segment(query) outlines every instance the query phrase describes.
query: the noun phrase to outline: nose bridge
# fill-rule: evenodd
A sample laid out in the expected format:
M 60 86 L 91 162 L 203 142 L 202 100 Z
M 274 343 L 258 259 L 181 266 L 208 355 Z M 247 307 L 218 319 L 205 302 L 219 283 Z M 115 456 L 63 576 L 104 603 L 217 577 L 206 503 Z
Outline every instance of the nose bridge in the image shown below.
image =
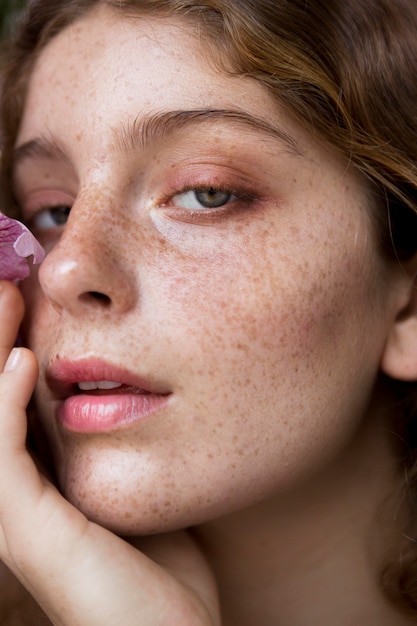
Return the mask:
M 69 310 L 73 313 L 80 313 L 88 307 L 105 307 L 120 311 L 128 310 L 134 303 L 136 291 L 134 277 L 129 269 L 129 260 L 123 250 L 123 221 L 117 218 L 108 194 L 96 191 L 91 191 L 79 196 L 73 206 L 61 237 L 47 256 L 40 269 L 40 280 L 44 293 L 57 308 Z
M 76 256 L 86 260 L 102 262 L 108 255 L 113 253 L 115 240 L 119 238 L 117 226 L 111 199 L 108 194 L 96 192 L 80 193 L 72 208 L 62 236 L 56 247 L 57 251 L 64 252 L 66 256 Z

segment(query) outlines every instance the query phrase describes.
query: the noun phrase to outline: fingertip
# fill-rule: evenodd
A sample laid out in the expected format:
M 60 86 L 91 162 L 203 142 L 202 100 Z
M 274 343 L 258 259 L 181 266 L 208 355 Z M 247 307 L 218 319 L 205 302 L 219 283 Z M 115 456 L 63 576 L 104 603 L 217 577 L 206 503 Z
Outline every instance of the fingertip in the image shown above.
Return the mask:
M 3 372 L 11 372 L 21 367 L 25 362 L 26 366 L 33 368 L 33 367 L 38 368 L 37 360 L 33 352 L 26 348 L 20 347 L 14 347 L 11 351 L 7 359 L 4 367 Z
M 1 387 L 4 394 L 3 398 L 6 402 L 6 395 L 12 403 L 17 402 L 19 406 L 26 406 L 34 389 L 39 373 L 38 363 L 35 354 L 26 348 L 22 348 L 14 347 L 9 354 L 2 372 L 4 378 L 1 383 Z
M 13 348 L 5 364 L 4 368 L 4 372 L 9 372 L 13 371 L 18 368 L 21 363 L 23 359 L 23 351 L 19 348 Z

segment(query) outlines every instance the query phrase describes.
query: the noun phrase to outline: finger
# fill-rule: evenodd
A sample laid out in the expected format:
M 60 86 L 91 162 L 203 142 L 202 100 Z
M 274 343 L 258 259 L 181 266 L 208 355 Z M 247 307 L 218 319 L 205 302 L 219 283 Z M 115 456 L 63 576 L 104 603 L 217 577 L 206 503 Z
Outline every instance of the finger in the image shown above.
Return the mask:
M 49 538 L 47 529 L 51 519 L 55 520 L 58 537 L 66 528 L 69 547 L 76 544 L 85 527 L 86 519 L 60 496 L 58 492 L 39 472 L 26 447 L 27 420 L 26 409 L 38 377 L 38 365 L 35 355 L 27 348 L 13 348 L 7 359 L 0 377 L 0 556 L 12 570 L 20 563 L 24 565 L 24 569 L 31 569 L 25 559 L 32 556 L 36 570 L 42 558 L 42 551 L 51 541 L 52 553 L 56 554 L 57 546 L 53 546 L 53 535 Z M 33 541 L 33 536 L 38 536 L 39 543 Z
M 22 348 L 14 348 L 10 354 L 5 364 L 4 370 L 0 375 L 0 526 L 3 532 L 7 532 L 8 527 L 14 529 L 20 522 L 21 517 L 28 514 L 28 507 L 37 500 L 43 489 L 43 484 L 40 476 L 31 458 L 26 449 L 26 434 L 27 430 L 26 407 L 34 388 L 37 379 L 38 369 L 36 358 L 29 350 Z M 3 533 L 0 543 L 0 556 L 4 557 L 6 546 Z
M 25 450 L 27 425 L 26 408 L 34 389 L 38 375 L 38 364 L 35 356 L 30 350 L 23 348 L 13 348 L 9 354 L 5 363 L 3 372 L 0 376 L 0 450 L 2 454 L 0 465 L 10 462 L 10 457 Z
M 22 295 L 15 285 L 6 281 L 0 281 L 0 371 L 3 370 L 4 365 L 9 355 L 11 349 L 15 343 L 18 330 L 24 314 L 24 305 Z

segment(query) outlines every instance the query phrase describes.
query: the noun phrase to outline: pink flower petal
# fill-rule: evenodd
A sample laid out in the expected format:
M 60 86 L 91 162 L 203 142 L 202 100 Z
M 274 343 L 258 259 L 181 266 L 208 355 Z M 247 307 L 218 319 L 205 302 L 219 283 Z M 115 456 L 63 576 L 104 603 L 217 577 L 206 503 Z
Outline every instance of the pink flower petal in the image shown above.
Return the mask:
M 43 260 L 45 253 L 42 247 L 29 230 L 21 223 L 0 213 L 0 280 L 10 280 L 16 282 L 24 278 L 29 275 L 29 270 L 27 257 L 33 256 L 33 263 L 39 263 Z
M 13 245 L 15 251 L 20 257 L 24 257 L 33 256 L 33 261 L 35 264 L 39 263 L 44 259 L 45 253 L 43 248 L 35 238 L 31 232 L 22 225 L 24 229 L 16 240 Z

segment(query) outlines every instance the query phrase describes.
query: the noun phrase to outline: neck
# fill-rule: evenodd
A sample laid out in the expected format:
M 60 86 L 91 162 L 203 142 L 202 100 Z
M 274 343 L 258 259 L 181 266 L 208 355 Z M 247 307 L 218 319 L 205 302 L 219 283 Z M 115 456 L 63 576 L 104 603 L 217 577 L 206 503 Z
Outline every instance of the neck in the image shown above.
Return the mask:
M 227 626 L 306 626 L 317 624 L 324 626 L 362 624 L 369 626 L 398 626 L 409 623 L 385 597 L 380 581 L 388 546 L 399 546 L 403 529 L 395 519 L 397 515 L 391 496 L 400 488 L 401 472 L 396 461 L 388 429 L 377 419 L 366 425 L 339 457 L 304 484 L 286 494 L 279 494 L 253 507 L 196 528 L 195 534 L 213 569 L 219 584 L 220 601 L 224 612 L 222 624 Z

